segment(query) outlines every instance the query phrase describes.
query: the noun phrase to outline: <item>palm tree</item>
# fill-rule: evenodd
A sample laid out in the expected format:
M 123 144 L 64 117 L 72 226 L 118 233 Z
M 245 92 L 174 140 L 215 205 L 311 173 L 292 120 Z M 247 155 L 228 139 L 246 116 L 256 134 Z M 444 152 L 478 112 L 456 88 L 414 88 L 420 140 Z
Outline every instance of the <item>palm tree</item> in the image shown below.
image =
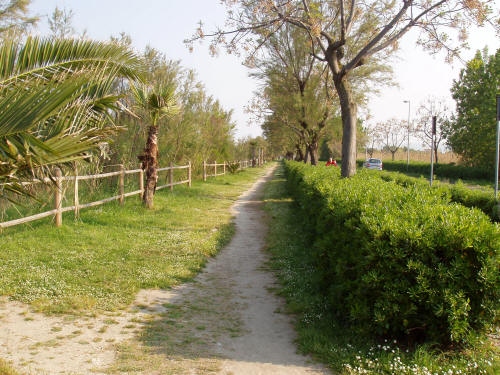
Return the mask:
M 113 85 L 117 77 L 124 77 L 130 80 L 140 79 L 143 69 L 142 61 L 130 50 L 116 44 L 85 40 L 46 39 L 30 36 L 22 44 L 8 39 L 0 42 L 0 198 L 6 189 L 21 194 L 25 193 L 20 182 L 24 179 L 45 175 L 53 165 L 63 166 L 75 160 L 89 157 L 91 150 L 109 139 L 118 129 L 113 122 L 111 113 L 119 109 L 119 97 L 113 93 Z
M 180 109 L 178 103 L 175 84 L 171 81 L 158 81 L 153 87 L 145 84 L 133 85 L 131 88 L 135 102 L 135 106 L 143 121 L 149 121 L 148 135 L 145 147 L 139 159 L 142 163 L 142 168 L 146 173 L 146 177 L 145 190 L 143 196 L 143 202 L 146 207 L 152 209 L 154 206 L 153 200 L 158 178 L 157 170 L 158 166 L 158 133 L 160 120 L 166 118 L 170 118 L 179 112 Z

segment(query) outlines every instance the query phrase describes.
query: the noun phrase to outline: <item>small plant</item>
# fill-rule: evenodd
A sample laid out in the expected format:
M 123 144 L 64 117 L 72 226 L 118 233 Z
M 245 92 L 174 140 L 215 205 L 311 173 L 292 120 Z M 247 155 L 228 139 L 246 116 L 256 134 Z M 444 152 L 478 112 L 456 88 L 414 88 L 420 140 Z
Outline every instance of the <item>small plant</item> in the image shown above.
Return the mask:
M 240 162 L 227 162 L 226 166 L 227 166 L 228 171 L 232 174 L 236 174 L 240 167 Z

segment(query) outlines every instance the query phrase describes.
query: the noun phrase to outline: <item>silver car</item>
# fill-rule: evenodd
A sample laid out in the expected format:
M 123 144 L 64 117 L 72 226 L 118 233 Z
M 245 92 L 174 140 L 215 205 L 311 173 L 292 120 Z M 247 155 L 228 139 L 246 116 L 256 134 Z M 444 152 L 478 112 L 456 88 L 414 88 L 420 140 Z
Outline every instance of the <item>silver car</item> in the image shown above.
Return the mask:
M 380 159 L 370 158 L 363 163 L 363 167 L 369 169 L 382 170 L 383 168 L 383 164 L 381 160 Z

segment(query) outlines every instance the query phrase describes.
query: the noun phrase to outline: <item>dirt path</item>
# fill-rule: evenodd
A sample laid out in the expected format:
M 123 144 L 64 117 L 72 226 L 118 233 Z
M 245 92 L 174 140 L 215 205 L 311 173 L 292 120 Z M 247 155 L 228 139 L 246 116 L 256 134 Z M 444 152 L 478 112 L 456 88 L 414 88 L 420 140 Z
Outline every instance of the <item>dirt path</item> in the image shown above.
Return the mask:
M 185 284 L 171 292 L 159 291 L 154 295 L 146 291 L 137 298 L 145 305 L 163 307 L 163 317 L 151 323 L 141 340 L 123 348 L 126 353 L 118 362 L 114 370 L 133 367 L 142 373 L 205 374 L 234 375 L 276 375 L 329 374 L 322 367 L 311 364 L 308 358 L 296 353 L 295 333 L 289 316 L 278 312 L 284 308 L 284 302 L 268 290 L 276 286 L 276 281 L 272 273 L 265 268 L 267 255 L 264 249 L 267 226 L 261 200 L 264 184 L 272 178 L 273 170 L 269 170 L 266 176 L 259 179 L 250 190 L 243 194 L 232 208 L 235 218 L 236 232 L 230 243 L 209 263 L 193 283 Z
M 232 285 L 233 297 L 236 304 L 245 305 L 241 313 L 245 334 L 227 342 L 222 351 L 227 358 L 222 364 L 222 374 L 318 374 L 323 373 L 319 368 L 308 364 L 307 358 L 296 354 L 296 347 L 294 343 L 294 331 L 288 316 L 276 312 L 283 307 L 283 302 L 267 290 L 275 284 L 274 276 L 262 267 L 268 258 L 263 250 L 267 228 L 260 198 L 263 185 L 271 176 L 272 170 L 266 177 L 258 181 L 251 190 L 244 195 L 233 208 L 235 212 L 236 233 L 232 241 L 216 259 L 213 265 L 206 271 L 225 276 Z
M 273 171 L 269 170 L 266 176 L 259 179 L 232 207 L 235 218 L 236 231 L 232 240 L 217 257 L 209 261 L 203 271 L 194 281 L 170 290 L 144 290 L 139 293 L 134 304 L 128 310 L 105 316 L 76 318 L 69 321 L 59 317 L 50 317 L 29 312 L 28 306 L 5 300 L 0 303 L 0 357 L 10 361 L 19 369 L 30 374 L 164 374 L 276 375 L 327 374 L 326 370 L 310 364 L 308 358 L 297 354 L 294 331 L 289 316 L 278 313 L 283 307 L 283 301 L 267 290 L 276 285 L 273 275 L 265 269 L 266 255 L 263 249 L 267 227 L 260 199 L 264 183 L 271 178 Z

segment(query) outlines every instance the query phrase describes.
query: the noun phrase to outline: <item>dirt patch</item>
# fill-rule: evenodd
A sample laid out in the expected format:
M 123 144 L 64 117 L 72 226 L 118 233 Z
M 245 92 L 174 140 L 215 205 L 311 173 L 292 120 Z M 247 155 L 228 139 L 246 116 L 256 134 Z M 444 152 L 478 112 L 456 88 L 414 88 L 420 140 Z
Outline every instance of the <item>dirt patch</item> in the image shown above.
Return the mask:
M 102 315 L 97 317 L 51 316 L 30 312 L 29 306 L 16 302 L 4 300 L 0 304 L 0 357 L 8 361 L 16 368 L 23 372 L 37 374 L 86 374 L 97 368 L 108 365 L 114 361 L 115 355 L 115 343 L 132 337 L 136 334 L 141 322 L 150 317 L 150 313 L 139 309 Z

